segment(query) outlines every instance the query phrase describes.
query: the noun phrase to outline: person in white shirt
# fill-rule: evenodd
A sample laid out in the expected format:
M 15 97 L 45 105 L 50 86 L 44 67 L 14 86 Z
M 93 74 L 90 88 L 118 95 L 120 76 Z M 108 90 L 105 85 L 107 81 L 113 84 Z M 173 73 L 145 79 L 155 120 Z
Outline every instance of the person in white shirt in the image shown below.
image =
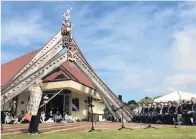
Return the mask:
M 14 119 L 11 114 L 12 113 L 8 113 L 5 117 L 5 124 L 13 124 L 14 120 Z
M 49 123 L 53 123 L 54 121 L 53 111 L 51 109 L 49 113 L 46 117 L 46 121 L 44 122 Z
M 41 113 L 40 121 L 43 123 L 45 123 L 45 112 L 43 110 Z
M 64 119 L 64 120 L 68 122 L 69 123 L 73 123 L 72 118 L 71 116 L 66 113 L 65 112 Z
M 57 110 L 55 115 L 54 116 L 54 121 L 57 123 L 61 122 L 63 120 L 62 116 L 58 110 Z

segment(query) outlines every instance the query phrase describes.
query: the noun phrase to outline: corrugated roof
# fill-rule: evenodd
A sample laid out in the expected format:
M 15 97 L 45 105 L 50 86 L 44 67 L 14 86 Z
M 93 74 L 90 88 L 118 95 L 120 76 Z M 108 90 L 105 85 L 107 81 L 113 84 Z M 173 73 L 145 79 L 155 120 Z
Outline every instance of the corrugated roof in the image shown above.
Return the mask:
M 91 81 L 78 69 L 70 62 L 68 61 L 66 61 L 57 69 L 45 77 L 43 78 L 44 82 L 49 81 L 57 81 L 56 77 L 62 74 L 66 77 L 63 79 L 67 80 L 68 79 L 76 81 L 89 87 L 94 88 L 95 88 Z M 2 65 L 1 66 L 2 69 L 1 74 L 2 75 L 1 82 L 2 87 L 12 79 L 17 73 L 18 72 L 39 52 L 39 50 L 35 50 L 35 51 L 29 53 L 13 60 L 6 63 Z

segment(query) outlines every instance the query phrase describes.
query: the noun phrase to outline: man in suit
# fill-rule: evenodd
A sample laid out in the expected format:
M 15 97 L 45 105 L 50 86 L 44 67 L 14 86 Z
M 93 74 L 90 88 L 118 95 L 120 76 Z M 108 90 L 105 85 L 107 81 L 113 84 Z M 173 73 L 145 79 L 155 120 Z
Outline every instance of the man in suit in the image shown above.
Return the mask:
M 161 104 L 157 104 L 154 112 L 154 119 L 155 123 L 161 123 L 160 110 L 161 112 Z
M 168 104 L 166 103 L 164 103 L 164 107 L 162 108 L 162 112 L 161 119 L 163 124 L 169 123 L 167 122 L 168 118 L 167 120 L 168 114 Z
M 191 123 L 190 118 L 190 114 L 189 116 L 191 109 L 190 102 L 185 100 L 184 99 L 183 108 L 183 116 L 182 114 L 183 118 L 184 124 L 189 125 Z
M 196 98 L 192 98 L 191 100 L 192 104 L 192 115 L 193 121 L 193 125 L 196 126 Z
M 148 123 L 152 123 L 153 114 L 154 108 L 152 104 L 149 104 L 148 107 L 148 114 L 147 121 Z
M 145 104 L 142 104 L 140 114 L 139 112 L 138 120 L 139 124 L 141 122 L 144 122 L 143 118 L 144 112 Z
M 156 119 L 155 118 L 156 114 L 156 110 L 158 106 L 157 107 L 157 103 L 154 102 L 152 106 L 151 119 L 151 123 L 156 123 Z
M 172 102 L 171 105 L 168 110 L 168 122 L 169 124 L 173 124 L 174 122 L 174 120 L 175 122 L 177 118 L 176 113 L 176 106 L 175 102 Z
M 147 122 L 148 110 L 149 109 L 147 105 L 143 104 L 144 111 L 143 112 L 143 117 L 142 115 L 143 119 L 142 117 L 144 123 L 146 123 Z
M 183 102 L 182 101 L 180 102 L 179 103 L 177 107 L 177 122 L 182 123 L 182 119 L 183 109 Z

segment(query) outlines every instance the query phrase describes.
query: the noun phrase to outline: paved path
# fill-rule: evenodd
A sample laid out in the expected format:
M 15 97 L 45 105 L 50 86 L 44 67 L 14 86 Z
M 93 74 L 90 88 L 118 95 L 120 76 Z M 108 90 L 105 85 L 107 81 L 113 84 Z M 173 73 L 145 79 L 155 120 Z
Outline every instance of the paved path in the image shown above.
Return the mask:
M 50 123 L 40 124 L 39 127 L 39 131 L 43 134 L 53 133 L 57 132 L 61 132 L 70 131 L 68 132 L 75 131 L 88 131 L 91 127 L 91 122 L 78 122 L 76 123 Z M 15 124 L 11 125 L 3 125 L 3 130 L 1 133 L 2 136 L 10 135 L 27 134 L 28 124 Z M 115 122 L 96 122 L 98 123 L 94 124 L 95 129 L 104 130 L 116 130 L 121 127 L 121 123 Z M 131 128 L 144 128 L 148 125 L 141 123 L 126 123 L 125 126 Z M 152 125 L 158 128 L 175 127 L 172 125 L 161 125 L 155 124 L 157 125 Z

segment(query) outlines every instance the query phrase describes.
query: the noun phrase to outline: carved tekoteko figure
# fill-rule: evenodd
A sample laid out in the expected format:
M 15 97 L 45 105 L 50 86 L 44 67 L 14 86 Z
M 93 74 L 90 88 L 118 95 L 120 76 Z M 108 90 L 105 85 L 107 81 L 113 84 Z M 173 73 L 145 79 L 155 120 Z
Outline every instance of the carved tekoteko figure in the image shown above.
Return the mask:
M 70 41 L 71 43 L 72 39 L 72 29 L 71 22 L 68 21 L 71 16 L 70 17 L 70 13 L 71 9 L 67 9 L 66 13 L 63 14 L 64 19 L 63 22 L 61 30 L 61 34 L 63 35 L 63 44 L 64 46 L 68 46 L 69 44 Z

